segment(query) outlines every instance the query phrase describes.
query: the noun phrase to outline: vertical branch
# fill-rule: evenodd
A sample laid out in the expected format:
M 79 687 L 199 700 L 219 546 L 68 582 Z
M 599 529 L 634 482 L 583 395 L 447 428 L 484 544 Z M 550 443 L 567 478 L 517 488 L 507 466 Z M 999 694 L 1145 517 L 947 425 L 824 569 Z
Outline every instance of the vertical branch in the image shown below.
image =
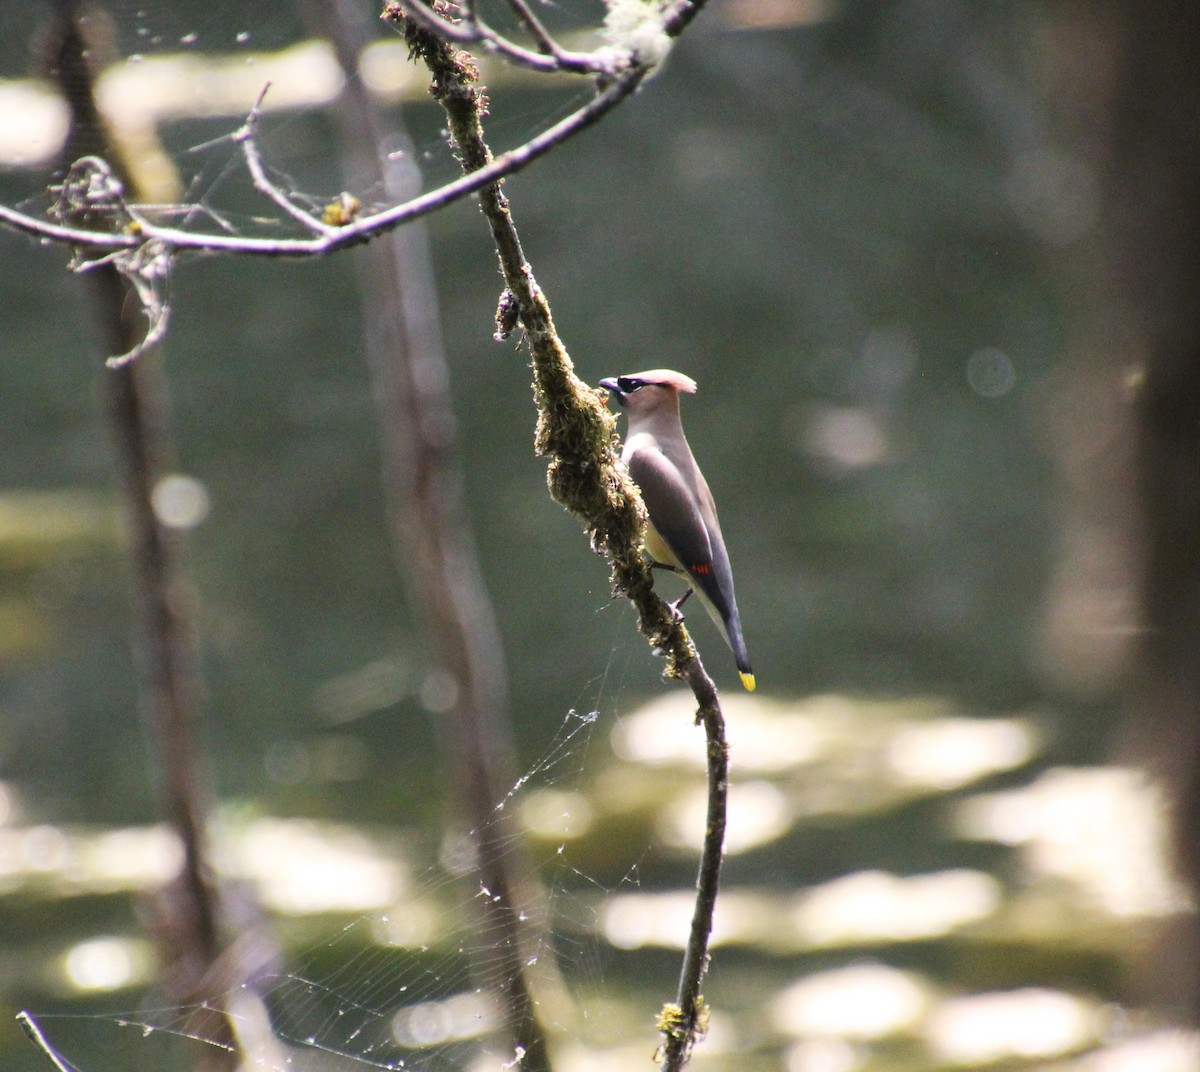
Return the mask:
M 150 730 L 159 773 L 158 793 L 165 817 L 182 846 L 182 870 L 163 907 L 164 929 L 171 956 L 171 989 L 183 1002 L 220 1003 L 220 993 L 210 992 L 211 974 L 221 954 L 219 907 L 207 850 L 199 751 L 195 736 L 197 686 L 191 601 L 179 569 L 175 544 L 155 515 L 151 497 L 170 455 L 162 371 L 154 353 L 106 374 L 106 400 L 121 473 L 137 607 L 136 659 L 141 706 Z M 144 333 L 144 318 L 119 273 L 107 266 L 92 276 L 92 301 L 108 353 L 128 352 Z M 225 1044 L 231 1041 L 224 1026 L 217 1035 Z
M 129 534 L 137 615 L 137 636 L 134 643 L 140 705 L 149 728 L 158 769 L 158 791 L 163 811 L 183 850 L 182 872 L 164 896 L 162 931 L 170 967 L 168 984 L 174 998 L 183 1003 L 220 1004 L 213 972 L 221 951 L 219 906 L 207 858 L 202 783 L 194 731 L 198 689 L 191 607 L 172 541 L 153 510 L 152 494 L 171 457 L 165 389 L 156 352 L 104 375 L 108 416 L 116 449 Z M 70 108 L 72 129 L 67 146 L 67 160 L 90 152 L 113 156 L 94 95 L 94 82 L 76 3 L 71 0 L 57 0 L 52 71 Z M 91 269 L 88 279 L 98 341 L 105 353 L 128 353 L 138 346 L 146 332 L 142 308 L 127 280 L 110 263 Z M 229 1022 L 220 1013 L 202 1010 L 196 1029 L 215 1044 L 204 1067 L 215 1070 L 235 1066 Z
M 709 947 L 719 886 L 727 816 L 728 784 L 728 748 L 723 717 L 715 687 L 701 667 L 697 673 L 689 667 L 683 672 L 700 704 L 696 722 L 703 724 L 706 737 L 708 789 L 706 824 L 696 884 L 697 896 L 681 971 L 676 1004 L 664 1007 L 658 1025 L 664 1036 L 661 1052 L 661 1072 L 677 1072 L 686 1066 L 693 1046 L 707 1030 L 708 1014 L 701 992 L 709 961 Z
M 1121 742 L 1123 755 L 1137 762 L 1166 789 L 1175 862 L 1195 897 L 1200 888 L 1200 334 L 1195 301 L 1200 281 L 1200 208 L 1193 193 L 1200 178 L 1200 149 L 1194 136 L 1200 103 L 1191 73 L 1200 57 L 1200 9 L 1176 0 L 1144 9 L 1133 3 L 1081 7 L 1093 20 L 1104 12 L 1117 42 L 1110 109 L 1111 133 L 1108 158 L 1101 161 L 1112 270 L 1122 289 L 1118 296 L 1130 326 L 1129 343 L 1119 354 L 1118 373 L 1128 385 L 1130 369 L 1137 369 L 1139 385 L 1132 408 L 1135 506 L 1140 539 L 1140 615 L 1133 686 Z M 1145 973 L 1161 1008 L 1200 1025 L 1200 919 L 1193 905 L 1157 941 Z
M 473 832 L 479 875 L 488 895 L 479 899 L 489 933 L 499 939 L 489 951 L 491 972 L 502 957 L 499 974 L 509 1036 L 524 1070 L 548 1072 L 550 1063 L 528 964 L 534 962 L 530 924 L 537 895 L 534 880 L 521 881 L 519 853 L 514 853 L 505 816 L 494 811 L 514 776 L 503 647 L 471 534 L 456 443 L 456 427 L 425 230 L 412 225 L 382 237 L 359 254 L 368 354 L 384 442 L 385 480 L 399 561 L 412 598 L 429 618 L 439 660 L 454 682 L 454 780 Z M 384 164 L 397 133 L 394 117 L 384 118 L 357 75 L 357 58 L 372 36 L 362 7 L 352 0 L 305 0 L 322 32 L 330 39 L 347 78 L 338 114 L 347 169 L 397 200 L 414 195 L 419 184 L 411 152 Z
M 538 420 L 535 442 L 539 454 L 550 457 L 547 480 L 552 496 L 584 519 L 594 548 L 610 558 L 614 586 L 636 605 L 641 632 L 667 659 L 667 675 L 685 679 L 699 705 L 697 719 L 706 732 L 708 775 L 708 818 L 697 882 L 697 898 L 680 980 L 677 1004 L 666 1006 L 658 1023 L 665 1036 L 662 1051 L 664 1072 L 677 1072 L 685 1066 L 707 1020 L 701 989 L 709 961 L 709 946 L 723 854 L 728 782 L 728 755 L 718 694 L 681 622 L 657 596 L 641 548 L 645 516 L 639 493 L 613 452 L 613 418 L 594 390 L 579 380 L 554 325 L 549 304 L 523 251 L 509 204 L 497 182 L 480 189 L 480 203 L 491 230 L 508 294 L 512 295 L 532 361 Z M 486 167 L 492 158 L 481 127 L 485 101 L 472 58 L 388 8 L 390 16 L 402 22 L 411 54 L 423 59 L 434 77 L 430 92 L 443 106 L 464 173 Z

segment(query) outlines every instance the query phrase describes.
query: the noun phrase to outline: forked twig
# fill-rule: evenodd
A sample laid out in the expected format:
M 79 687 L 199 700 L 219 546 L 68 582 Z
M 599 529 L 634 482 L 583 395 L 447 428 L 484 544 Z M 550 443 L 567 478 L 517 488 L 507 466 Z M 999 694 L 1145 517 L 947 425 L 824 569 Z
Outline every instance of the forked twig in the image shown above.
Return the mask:
M 647 55 L 630 43 L 606 45 L 588 53 L 562 48 L 525 0 L 506 0 L 536 44 L 536 51 L 505 37 L 482 21 L 472 0 L 464 1 L 465 22 L 454 21 L 440 6 L 443 0 L 394 0 L 386 6 L 385 17 L 401 15 L 431 35 L 457 45 L 477 45 L 512 62 L 547 74 L 581 74 L 595 78 L 598 91 L 594 98 L 534 138 L 489 160 L 482 166 L 441 187 L 382 210 L 331 223 L 301 208 L 269 179 L 255 140 L 262 96 L 232 139 L 239 143 L 256 188 L 310 233 L 304 237 L 262 237 L 207 232 L 160 225 L 132 208 L 128 211 L 135 228 L 96 227 L 66 220 L 49 220 L 0 204 L 0 224 L 48 242 L 71 245 L 89 255 L 135 250 L 145 241 L 156 241 L 173 254 L 190 251 L 274 257 L 323 256 L 366 241 L 377 235 L 441 209 L 525 167 L 595 123 L 634 92 L 662 57 Z M 647 19 L 664 42 L 677 37 L 705 5 L 705 0 L 672 0 L 656 17 L 653 6 L 647 5 Z
M 298 206 L 268 178 L 257 144 L 256 135 L 262 104 L 270 87 L 269 81 L 263 88 L 242 127 L 232 135 L 232 140 L 240 145 L 252 182 L 257 189 L 307 229 L 319 235 L 330 236 L 336 233 L 338 229 L 324 222 Z
M 390 12 L 402 15 L 426 32 L 452 43 L 464 46 L 480 45 L 488 52 L 498 54 L 516 65 L 544 73 L 566 73 L 586 75 L 613 75 L 621 64 L 615 64 L 613 53 L 605 50 L 589 53 L 567 50 L 558 45 L 530 8 L 521 0 L 508 0 L 509 4 L 537 42 L 540 51 L 533 51 L 498 33 L 479 18 L 472 5 L 464 10 L 467 16 L 463 21 L 452 20 L 436 7 L 421 0 L 393 0 L 387 5 L 386 18 Z
M 649 72 L 647 67 L 631 67 L 583 106 L 529 141 L 492 159 L 486 167 L 404 202 L 372 214 L 362 215 L 345 225 L 309 238 L 274 238 L 191 231 L 145 221 L 134 231 L 112 232 L 62 224 L 29 215 L 0 203 L 0 223 L 31 236 L 100 253 L 135 249 L 148 239 L 157 239 L 176 252 L 209 252 L 271 257 L 297 257 L 324 256 L 367 241 L 375 236 L 439 210 L 507 176 L 516 173 L 590 126 L 631 95 Z
M 524 0 L 508 0 L 509 5 L 537 42 L 540 51 L 552 56 L 561 62 L 569 53 L 564 52 L 532 9 Z

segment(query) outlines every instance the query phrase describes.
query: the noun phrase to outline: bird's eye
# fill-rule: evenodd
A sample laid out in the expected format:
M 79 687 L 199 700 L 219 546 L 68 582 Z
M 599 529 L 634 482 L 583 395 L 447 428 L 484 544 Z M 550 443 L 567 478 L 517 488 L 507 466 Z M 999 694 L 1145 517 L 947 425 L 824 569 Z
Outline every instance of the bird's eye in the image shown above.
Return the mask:
M 639 389 L 645 385 L 645 381 L 632 377 L 619 377 L 616 382 L 622 393 L 627 394 L 631 393 Z

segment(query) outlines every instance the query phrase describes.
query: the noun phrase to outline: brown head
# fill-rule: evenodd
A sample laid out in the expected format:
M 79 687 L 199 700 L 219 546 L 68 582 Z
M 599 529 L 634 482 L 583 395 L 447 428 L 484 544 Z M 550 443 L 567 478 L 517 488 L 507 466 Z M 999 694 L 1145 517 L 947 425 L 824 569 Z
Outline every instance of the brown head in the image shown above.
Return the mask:
M 666 410 L 677 413 L 679 393 L 695 393 L 697 383 L 689 376 L 670 369 L 656 369 L 602 380 L 599 385 L 609 390 L 632 420 Z

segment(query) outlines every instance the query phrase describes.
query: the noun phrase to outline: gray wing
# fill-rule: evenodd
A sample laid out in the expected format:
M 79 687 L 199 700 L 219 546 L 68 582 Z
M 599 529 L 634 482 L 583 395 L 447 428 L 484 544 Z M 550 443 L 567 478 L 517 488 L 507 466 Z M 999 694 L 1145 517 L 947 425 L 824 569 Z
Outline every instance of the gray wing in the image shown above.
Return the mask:
M 651 522 L 667 546 L 689 573 L 711 571 L 712 548 L 696 499 L 675 466 L 657 448 L 638 449 L 625 459 L 631 476 L 638 485 Z
M 709 532 L 701 515 L 699 501 L 673 463 L 655 448 L 645 447 L 634 451 L 624 459 L 632 477 L 639 486 L 651 523 L 671 552 L 687 571 L 689 580 L 734 652 L 739 669 L 745 674 L 752 673 L 735 601 L 731 569 L 719 531 Z M 709 509 L 716 516 L 707 487 L 702 485 L 699 493 L 707 496 Z

